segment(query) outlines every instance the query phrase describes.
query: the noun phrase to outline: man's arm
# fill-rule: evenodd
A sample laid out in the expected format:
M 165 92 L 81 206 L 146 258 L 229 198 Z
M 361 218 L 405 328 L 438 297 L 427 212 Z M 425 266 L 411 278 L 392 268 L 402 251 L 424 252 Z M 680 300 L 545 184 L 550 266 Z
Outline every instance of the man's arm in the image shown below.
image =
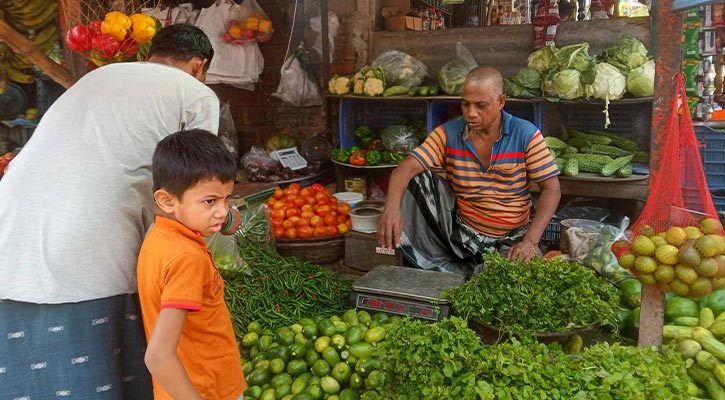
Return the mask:
M 389 181 L 388 190 L 384 211 L 379 221 L 377 231 L 377 240 L 380 245 L 386 248 L 399 248 L 403 226 L 403 221 L 400 209 L 402 197 L 406 190 L 409 182 L 415 176 L 425 170 L 424 166 L 414 157 L 409 155 L 393 170 Z
M 528 261 L 534 258 L 538 253 L 538 244 L 548 224 L 556 211 L 561 195 L 559 181 L 557 176 L 553 176 L 537 183 L 541 189 L 538 204 L 532 221 L 526 234 L 520 242 L 511 247 L 507 255 L 508 259 L 513 260 L 517 258 L 524 261 Z
M 177 349 L 188 310 L 169 308 L 161 310 L 148 344 L 145 356 L 145 362 L 154 379 L 176 400 L 203 400 L 193 385 L 177 354 Z

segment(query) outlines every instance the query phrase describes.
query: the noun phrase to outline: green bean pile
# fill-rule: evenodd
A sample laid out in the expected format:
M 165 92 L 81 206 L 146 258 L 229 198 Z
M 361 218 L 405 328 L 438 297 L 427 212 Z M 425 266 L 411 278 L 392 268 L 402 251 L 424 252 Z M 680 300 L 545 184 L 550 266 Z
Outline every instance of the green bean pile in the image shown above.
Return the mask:
M 225 297 L 232 319 L 236 335 L 241 338 L 248 324 L 256 319 L 266 328 L 274 329 L 284 326 L 292 325 L 300 319 L 316 315 L 328 316 L 341 313 L 348 307 L 351 282 L 341 279 L 313 264 L 291 257 L 280 256 L 277 252 L 258 245 L 252 245 L 248 240 L 241 240 L 239 247 L 240 255 L 249 267 L 242 270 L 219 270 L 226 284 Z

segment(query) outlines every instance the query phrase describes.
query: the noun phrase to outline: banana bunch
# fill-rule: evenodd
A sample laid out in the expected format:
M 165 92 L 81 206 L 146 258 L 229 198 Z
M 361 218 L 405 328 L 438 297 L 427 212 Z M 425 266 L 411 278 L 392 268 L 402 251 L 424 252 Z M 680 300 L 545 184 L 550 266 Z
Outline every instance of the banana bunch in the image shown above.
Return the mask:
M 17 30 L 21 32 L 25 32 L 36 31 L 43 28 L 52 22 L 55 22 L 58 16 L 59 1 L 55 0 L 4 0 L 2 7 L 5 15 L 4 19 Z
M 25 34 L 35 47 L 47 54 L 53 51 L 56 41 L 60 38 L 57 19 L 58 13 L 59 1 L 55 0 L 0 0 L 0 17 L 21 34 Z M 15 53 L 4 43 L 0 42 L 0 95 L 5 89 L 8 81 L 12 81 L 25 84 L 34 82 L 36 73 L 33 69 L 33 64 L 23 57 Z

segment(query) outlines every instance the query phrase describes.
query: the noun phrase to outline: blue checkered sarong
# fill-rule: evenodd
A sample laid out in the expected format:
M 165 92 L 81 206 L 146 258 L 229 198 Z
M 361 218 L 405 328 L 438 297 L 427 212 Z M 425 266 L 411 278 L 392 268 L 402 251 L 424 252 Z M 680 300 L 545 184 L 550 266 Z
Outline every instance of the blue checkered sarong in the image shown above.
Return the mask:
M 68 304 L 36 304 L 4 300 L 0 302 L 0 399 L 46 400 L 55 399 L 102 400 L 142 400 L 153 399 L 151 379 L 143 360 L 146 344 L 138 299 L 138 295 L 122 295 L 107 298 Z

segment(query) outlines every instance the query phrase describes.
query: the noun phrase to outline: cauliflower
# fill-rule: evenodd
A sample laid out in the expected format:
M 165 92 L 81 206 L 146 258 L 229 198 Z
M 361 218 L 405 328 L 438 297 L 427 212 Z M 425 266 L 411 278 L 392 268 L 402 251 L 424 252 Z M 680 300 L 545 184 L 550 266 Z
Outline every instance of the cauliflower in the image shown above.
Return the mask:
M 353 93 L 357 95 L 362 95 L 364 91 L 364 80 L 362 79 L 358 79 L 353 81 Z
M 373 77 L 367 78 L 364 82 L 363 91 L 366 96 L 379 96 L 383 94 L 384 90 L 384 84 L 382 80 L 378 78 Z
M 333 94 L 342 95 L 349 93 L 351 84 L 350 78 L 343 76 L 333 76 L 328 83 L 328 91 Z

